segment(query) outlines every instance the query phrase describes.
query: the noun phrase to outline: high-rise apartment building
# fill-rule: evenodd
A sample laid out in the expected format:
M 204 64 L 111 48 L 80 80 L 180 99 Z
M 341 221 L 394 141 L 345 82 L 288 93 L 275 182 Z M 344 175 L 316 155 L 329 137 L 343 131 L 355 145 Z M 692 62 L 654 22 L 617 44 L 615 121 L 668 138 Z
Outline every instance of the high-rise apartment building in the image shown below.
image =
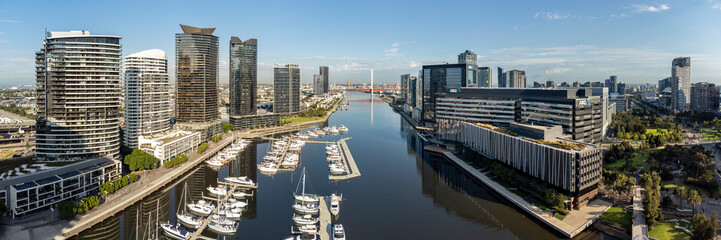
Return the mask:
M 489 67 L 478 67 L 478 87 L 491 87 L 492 85 L 492 69 Z
M 104 157 L 118 160 L 120 146 L 119 125 L 122 87 L 120 78 L 121 48 L 120 41 L 121 37 L 105 35 L 92 35 L 87 31 L 71 31 L 69 32 L 47 32 L 42 49 L 36 53 L 37 113 L 36 158 L 42 161 L 65 161 L 86 160 Z
M 719 105 L 719 90 L 715 84 L 711 83 L 703 82 L 695 83 L 691 86 L 691 110 L 698 112 L 714 112 L 718 111 Z
M 313 80 L 314 85 L 313 86 L 314 94 L 319 95 L 326 94 L 329 90 L 329 75 L 328 77 L 329 67 L 327 66 L 320 66 L 319 69 L 319 74 L 314 75 L 314 82 Z
M 138 148 L 138 140 L 140 136 L 160 133 L 170 129 L 170 119 L 173 113 L 170 104 L 170 96 L 169 98 L 170 85 L 167 68 L 167 59 L 166 54 L 163 50 L 157 49 L 152 49 L 134 53 L 124 57 L 122 67 L 125 90 L 125 129 L 123 137 L 124 144 L 128 147 L 133 148 Z
M 298 65 L 292 64 L 276 64 L 274 67 L 274 94 L 273 113 L 291 113 L 300 111 L 300 69 Z
M 466 50 L 466 51 L 458 55 L 458 63 L 460 64 L 464 64 L 477 65 L 477 54 L 469 50 Z
M 323 93 L 328 93 L 329 89 L 329 67 L 327 66 L 320 66 L 319 69 L 319 74 L 321 75 L 322 81 L 322 89 Z
M 681 57 L 675 58 L 672 62 L 672 73 L 671 80 L 672 94 L 673 110 L 680 111 L 685 111 L 689 109 L 691 94 L 690 95 L 691 81 L 691 64 L 690 57 Z
M 618 94 L 621 95 L 625 95 L 626 93 L 626 84 L 624 82 L 620 82 L 616 84 L 616 89 Z
M 408 83 L 410 79 L 410 74 L 403 74 L 405 75 L 401 75 L 400 81 L 401 95 L 400 97 L 403 99 L 408 100 Z
M 525 71 L 516 70 L 512 70 L 506 73 L 508 81 L 507 83 L 509 88 L 525 88 L 527 87 L 526 82 L 526 76 Z
M 229 114 L 232 124 L 234 118 L 241 116 L 256 114 L 257 84 L 257 39 L 252 38 L 245 41 L 240 40 L 238 37 L 231 37 L 230 44 L 230 69 L 229 80 L 230 90 L 229 103 L 230 105 Z
M 180 129 L 201 132 L 202 142 L 221 132 L 221 124 L 219 116 L 218 103 L 219 37 L 212 35 L 216 28 L 199 28 L 180 24 L 184 33 L 176 33 L 176 91 L 177 125 Z
M 497 86 L 498 88 L 507 87 L 506 84 L 507 84 L 506 75 L 501 67 L 498 67 L 497 70 Z

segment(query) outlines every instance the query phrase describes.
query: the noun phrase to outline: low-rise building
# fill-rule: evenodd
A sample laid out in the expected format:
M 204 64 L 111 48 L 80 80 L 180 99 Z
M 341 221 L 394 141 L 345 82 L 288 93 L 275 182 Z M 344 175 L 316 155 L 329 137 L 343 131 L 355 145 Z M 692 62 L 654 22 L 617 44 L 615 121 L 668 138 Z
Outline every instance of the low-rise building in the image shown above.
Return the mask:
M 119 177 L 121 169 L 121 162 L 110 157 L 103 157 L 94 159 L 87 160 L 61 167 L 45 170 L 0 181 L 0 199 L 5 200 L 6 206 L 13 215 L 21 215 L 45 209 L 66 200 L 73 200 L 82 197 L 88 196 L 97 192 L 99 187 L 107 181 Z
M 445 140 L 457 141 L 491 159 L 496 160 L 553 186 L 562 192 L 571 196 L 571 201 L 574 208 L 580 208 L 586 205 L 598 192 L 598 184 L 601 178 L 602 160 L 601 149 L 595 145 L 566 139 L 555 136 L 544 136 L 548 134 L 553 135 L 559 132 L 552 127 L 534 126 L 514 123 L 511 130 L 500 128 L 487 124 L 478 123 L 456 122 L 454 125 L 443 125 L 445 134 L 439 136 Z M 536 138 L 522 135 L 518 129 L 524 129 L 544 137 Z
M 139 137 L 139 145 L 141 150 L 156 157 L 162 162 L 169 160 L 180 154 L 187 154 L 196 149 L 196 148 L 201 142 L 201 136 L 199 132 L 179 131 L 172 131 L 155 138 L 147 135 Z
M 230 123 L 234 125 L 237 128 L 243 128 L 256 127 L 270 125 L 280 125 L 280 117 L 284 114 L 276 113 L 268 113 L 266 114 L 245 115 L 239 116 L 230 116 Z

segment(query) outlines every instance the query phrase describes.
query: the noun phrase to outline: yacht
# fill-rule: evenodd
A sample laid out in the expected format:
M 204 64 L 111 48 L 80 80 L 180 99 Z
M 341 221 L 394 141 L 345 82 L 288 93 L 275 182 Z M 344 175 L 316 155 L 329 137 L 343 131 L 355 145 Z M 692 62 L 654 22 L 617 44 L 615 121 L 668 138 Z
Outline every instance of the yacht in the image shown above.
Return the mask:
M 345 172 L 345 170 L 342 165 L 338 164 L 331 164 L 329 167 L 330 172 L 333 174 L 341 174 Z
M 251 186 L 251 187 L 255 186 L 254 182 L 246 176 L 241 176 L 243 177 L 227 177 L 224 179 L 228 182 L 240 185 L 247 186 Z
M 190 238 L 190 233 L 183 227 L 179 224 L 174 225 L 167 223 L 165 223 L 160 225 L 166 235 L 171 238 L 173 239 L 182 240 L 186 240 Z
M 238 190 L 238 191 L 233 192 L 232 195 L 233 197 L 237 199 L 244 198 L 247 196 L 249 196 L 249 194 L 243 191 Z
M 310 138 L 315 138 L 319 137 L 318 134 L 317 134 L 313 131 L 309 131 L 308 133 L 307 131 L 307 136 Z
M 199 217 L 187 212 L 183 212 L 182 214 L 178 213 L 176 216 L 179 222 L 183 225 L 187 227 L 196 229 L 202 225 L 202 218 Z
M 337 155 L 331 155 L 327 156 L 327 158 L 328 162 L 335 161 L 339 161 L 341 160 L 341 156 L 339 154 Z
M 223 225 L 212 222 L 210 222 L 208 226 L 211 231 L 217 233 L 217 234 L 228 235 L 233 235 L 236 233 L 237 229 L 237 224 L 229 225 Z
M 233 220 L 240 220 L 242 215 L 242 210 L 239 208 L 224 208 L 226 209 L 219 210 L 218 215 L 219 215 L 228 219 Z
M 286 237 L 280 239 L 282 240 L 317 240 L 318 238 L 319 237 L 315 234 L 304 234 L 300 233 L 302 234 L 296 234 Z
M 332 134 L 338 134 L 339 132 L 339 130 L 334 126 L 330 128 L 329 132 Z
M 338 216 L 340 208 L 339 205 L 342 198 L 342 194 L 341 196 L 338 196 L 332 193 L 331 198 L 330 211 L 333 216 Z
M 348 128 L 341 124 L 338 128 L 338 131 L 343 132 L 348 132 L 349 130 Z
M 208 165 L 215 167 L 220 167 L 224 165 L 224 162 L 216 159 L 214 159 L 205 161 Z
M 317 195 L 313 194 L 308 194 L 304 195 L 295 195 L 294 197 L 296 201 L 311 203 L 315 203 L 319 202 L 319 198 Z
M 209 193 L 210 196 L 217 197 L 222 197 L 226 195 L 227 193 L 227 189 L 224 187 L 214 187 L 210 186 L 206 189 L 208 189 Z
M 318 231 L 317 226 L 314 224 L 310 224 L 312 225 L 303 225 L 298 227 L 299 231 L 303 233 L 316 234 Z
M 329 144 L 325 147 L 326 149 L 326 151 L 338 150 L 338 145 L 334 144 Z
M 237 223 L 234 221 L 220 216 L 216 214 L 213 214 L 210 219 L 210 221 L 218 224 L 225 225 L 231 225 Z
M 319 220 L 318 218 L 313 218 L 312 215 L 308 214 L 301 215 L 295 214 L 294 215 L 293 220 L 296 225 L 312 225 L 316 224 Z
M 210 215 L 211 211 L 212 211 L 213 205 L 205 202 L 204 200 L 200 200 L 196 203 L 187 204 L 187 206 L 190 212 L 196 215 L 201 216 L 206 216 Z
M 345 231 L 343 226 L 341 225 L 343 224 L 335 224 L 333 227 L 333 240 L 345 240 Z
M 268 164 L 266 165 L 258 165 L 258 170 L 262 173 L 264 173 L 273 174 L 277 172 L 277 170 L 274 166 L 273 168 L 273 164 Z
M 312 199 L 314 197 L 319 199 L 318 196 L 312 195 L 306 195 L 305 190 L 305 183 L 306 177 L 305 172 L 305 168 L 303 168 L 302 175 L 302 179 L 299 184 L 302 184 L 302 191 L 300 195 L 294 194 L 294 198 L 300 200 L 300 203 L 296 203 L 292 205 L 296 212 L 304 214 L 314 214 L 318 213 L 318 209 L 317 205 L 313 204 L 307 204 L 305 200 L 309 197 Z
M 224 206 L 234 208 L 242 208 L 247 206 L 249 204 L 246 202 L 236 202 L 232 203 L 225 203 Z
M 305 134 L 302 134 L 297 137 L 300 139 L 309 139 L 309 136 Z

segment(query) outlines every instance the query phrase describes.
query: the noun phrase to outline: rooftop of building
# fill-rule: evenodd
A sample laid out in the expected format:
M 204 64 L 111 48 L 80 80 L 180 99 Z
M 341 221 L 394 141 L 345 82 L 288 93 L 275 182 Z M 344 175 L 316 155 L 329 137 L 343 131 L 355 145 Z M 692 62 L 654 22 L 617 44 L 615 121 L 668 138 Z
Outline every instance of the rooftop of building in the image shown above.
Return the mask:
M 212 35 L 216 28 L 200 28 L 186 25 L 180 24 L 180 26 L 184 33 L 197 34 Z
M 592 144 L 571 140 L 563 138 L 558 138 L 554 140 L 550 140 L 536 139 L 524 136 L 520 136 L 514 132 L 509 129 L 488 124 L 480 123 L 471 123 L 474 125 L 488 129 L 493 131 L 511 136 L 517 138 L 556 148 L 569 151 L 582 151 L 588 149 L 597 148 L 597 146 Z M 545 130 L 554 127 L 552 126 L 533 125 L 527 124 L 521 124 L 524 126 L 532 126 L 536 128 Z
M 46 38 L 51 39 L 61 38 L 78 37 L 107 37 L 120 38 L 119 36 L 105 35 L 92 35 L 91 36 L 90 31 L 82 30 L 78 30 L 80 31 L 58 31 L 46 32 Z
M 166 52 L 160 49 L 148 49 L 150 50 L 145 50 L 137 52 L 131 54 L 126 56 L 125 58 L 134 58 L 132 57 L 141 58 L 153 58 L 167 60 Z
M 455 90 L 455 92 L 444 93 L 440 96 L 457 97 L 487 97 L 510 98 L 530 98 L 554 100 L 564 100 L 564 101 L 580 99 L 584 99 L 601 95 L 604 91 L 598 91 L 598 88 L 573 88 L 553 89 L 531 88 L 494 88 L 472 87 L 463 87 Z

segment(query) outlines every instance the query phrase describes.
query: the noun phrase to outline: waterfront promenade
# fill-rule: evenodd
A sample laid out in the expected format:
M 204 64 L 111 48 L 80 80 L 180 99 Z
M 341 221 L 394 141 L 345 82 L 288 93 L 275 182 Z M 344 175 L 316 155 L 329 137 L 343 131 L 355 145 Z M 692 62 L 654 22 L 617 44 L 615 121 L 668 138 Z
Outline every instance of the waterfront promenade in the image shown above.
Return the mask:
M 511 192 L 501 185 L 497 183 L 450 152 L 437 146 L 425 146 L 424 150 L 439 154 L 454 163 L 466 172 L 486 185 L 496 193 L 515 205 L 519 208 L 543 223 L 567 237 L 572 238 L 593 224 L 598 218 L 602 214 L 611 207 L 610 203 L 597 199 L 592 201 L 585 207 L 579 210 L 572 211 L 562 220 L 556 218 L 539 208 L 528 202 L 519 196 Z

